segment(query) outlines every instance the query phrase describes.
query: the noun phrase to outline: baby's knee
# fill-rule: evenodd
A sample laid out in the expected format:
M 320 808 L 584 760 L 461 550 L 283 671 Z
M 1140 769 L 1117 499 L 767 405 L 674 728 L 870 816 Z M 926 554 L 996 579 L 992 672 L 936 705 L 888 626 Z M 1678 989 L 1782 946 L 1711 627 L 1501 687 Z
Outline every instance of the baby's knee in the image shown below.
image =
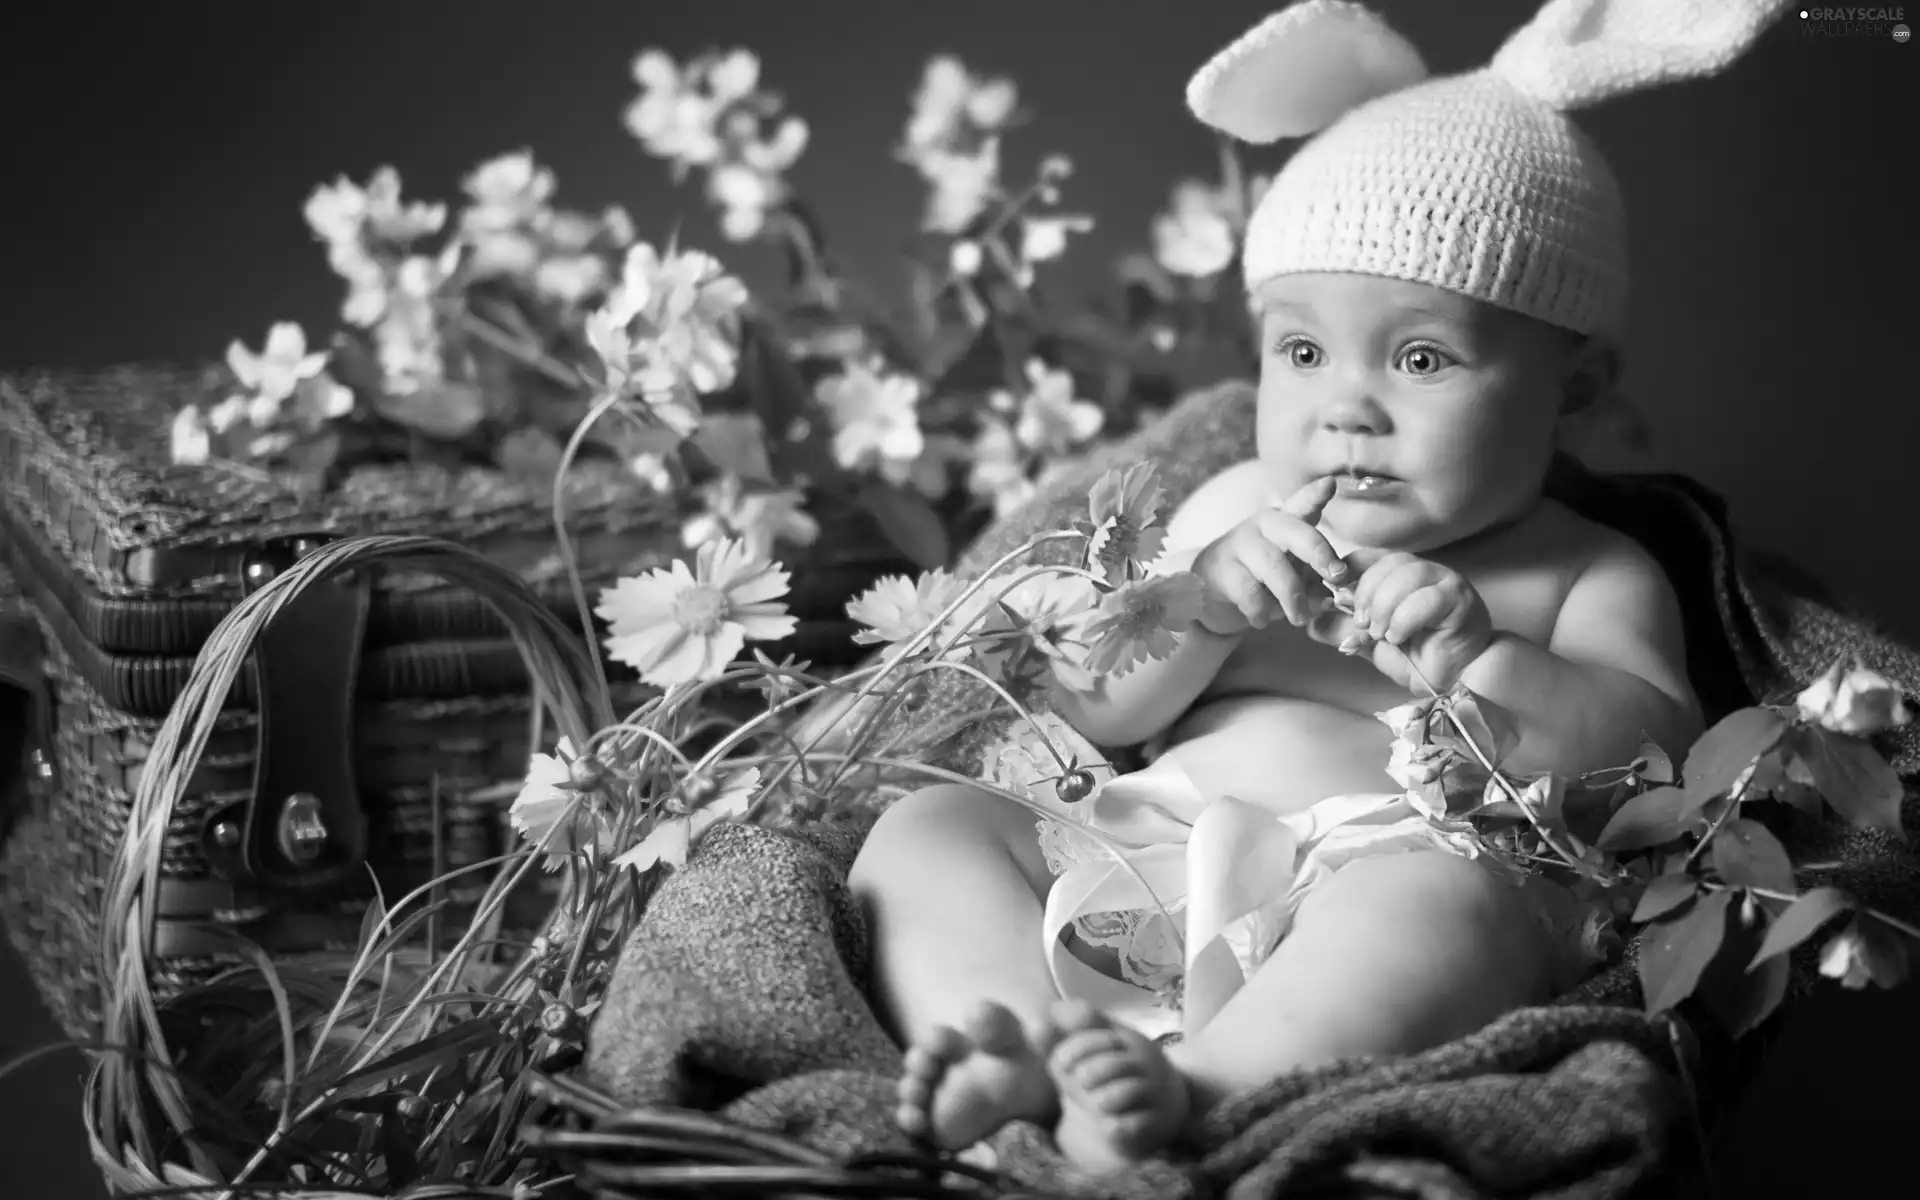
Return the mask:
M 929 860 L 936 864 L 966 853 L 970 847 L 1022 855 L 1021 841 L 1033 843 L 1037 854 L 1033 817 L 1008 800 L 987 791 L 962 784 L 941 784 L 924 788 L 900 798 L 883 811 L 868 834 L 853 867 L 853 879 L 871 878 L 877 870 L 925 870 Z
M 1548 949 L 1545 932 L 1525 891 L 1500 878 L 1483 865 L 1457 854 L 1436 850 L 1389 855 L 1355 862 L 1336 872 L 1302 902 L 1303 920 L 1311 909 L 1373 912 L 1383 919 L 1400 921 L 1453 947 L 1468 958 L 1491 957 L 1504 962 L 1545 962 Z

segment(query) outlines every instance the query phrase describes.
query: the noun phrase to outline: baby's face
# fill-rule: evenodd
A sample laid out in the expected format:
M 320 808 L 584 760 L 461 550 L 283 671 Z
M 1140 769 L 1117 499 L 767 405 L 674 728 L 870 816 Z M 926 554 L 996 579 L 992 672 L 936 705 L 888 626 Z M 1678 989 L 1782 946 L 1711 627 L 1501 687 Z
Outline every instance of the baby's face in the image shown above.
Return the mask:
M 1365 487 L 1343 480 L 1321 523 L 1337 541 L 1424 554 L 1522 516 L 1537 502 L 1553 449 L 1562 385 L 1577 340 L 1573 334 L 1430 286 L 1350 273 L 1286 275 L 1263 286 L 1255 297 L 1263 340 L 1258 419 L 1258 453 L 1280 498 L 1321 476 L 1344 476 L 1354 467 L 1374 479 Z

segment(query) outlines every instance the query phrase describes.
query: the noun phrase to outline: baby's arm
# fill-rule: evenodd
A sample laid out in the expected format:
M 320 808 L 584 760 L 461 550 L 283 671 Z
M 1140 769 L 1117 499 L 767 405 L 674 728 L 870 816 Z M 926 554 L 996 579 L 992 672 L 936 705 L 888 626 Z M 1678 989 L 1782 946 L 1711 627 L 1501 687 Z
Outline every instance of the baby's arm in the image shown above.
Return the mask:
M 1663 572 L 1636 543 L 1610 538 L 1573 584 L 1559 613 L 1547 647 L 1510 633 L 1497 633 L 1486 650 L 1465 668 L 1460 681 L 1516 716 L 1522 739 L 1507 765 L 1519 772 L 1551 770 L 1568 775 L 1632 762 L 1647 737 L 1676 757 L 1690 747 L 1701 727 L 1700 708 L 1688 680 L 1679 602 Z
M 1054 690 L 1055 707 L 1069 723 L 1096 744 L 1119 747 L 1139 744 L 1157 736 L 1179 718 L 1207 688 L 1241 640 L 1239 633 L 1219 634 L 1198 623 L 1179 635 L 1176 648 L 1168 658 L 1142 663 L 1123 676 L 1102 679 L 1093 691 L 1075 691 L 1059 685 Z M 1169 519 L 1166 546 L 1159 567 L 1184 569 L 1200 551 L 1270 500 L 1256 472 L 1242 466 L 1231 468 L 1201 484 Z

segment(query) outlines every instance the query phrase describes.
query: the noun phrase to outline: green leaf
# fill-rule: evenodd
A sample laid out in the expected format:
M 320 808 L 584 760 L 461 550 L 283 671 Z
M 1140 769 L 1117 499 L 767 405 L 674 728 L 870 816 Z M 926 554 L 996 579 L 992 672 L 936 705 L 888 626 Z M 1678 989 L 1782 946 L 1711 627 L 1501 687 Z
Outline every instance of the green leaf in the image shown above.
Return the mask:
M 485 403 L 479 388 L 471 383 L 440 381 L 404 394 L 377 392 L 373 398 L 373 407 L 384 416 L 431 439 L 445 441 L 457 440 L 473 430 L 485 416 Z
M 564 447 L 551 433 L 534 425 L 514 430 L 502 437 L 494 449 L 493 455 L 496 465 L 512 480 L 538 489 L 550 489 L 565 459 Z
M 1805 727 L 1795 740 L 1793 752 L 1814 786 L 1840 816 L 1854 826 L 1901 832 L 1900 807 L 1904 790 L 1897 772 L 1867 741 L 1834 734 L 1820 727 Z
M 709 413 L 692 436 L 693 445 L 721 471 L 751 482 L 772 484 L 774 473 L 768 454 L 766 429 L 758 417 L 752 414 Z
M 1662 748 L 1649 739 L 1641 745 L 1639 754 L 1640 762 L 1635 773 L 1642 779 L 1651 783 L 1661 784 L 1674 782 L 1676 777 L 1671 759 Z
M 1697 880 L 1682 871 L 1656 876 L 1646 887 L 1630 919 L 1634 924 L 1644 924 L 1666 917 L 1697 897 L 1701 890 Z
M 928 570 L 946 565 L 949 552 L 945 527 L 925 499 L 908 489 L 875 480 L 864 485 L 861 490 L 862 501 L 891 542 L 922 569 Z
M 1851 910 L 1854 902 L 1843 892 L 1833 887 L 1818 887 L 1801 894 L 1772 925 L 1754 957 L 1752 965 L 1786 954 L 1807 940 L 1831 919 Z
M 1755 821 L 1742 818 L 1729 821 L 1713 836 L 1711 850 L 1713 865 L 1723 881 L 1734 886 L 1761 888 L 1776 891 L 1792 891 L 1795 886 L 1793 867 L 1790 857 L 1772 833 Z
M 1769 912 L 1764 905 L 1747 898 L 1723 917 L 1726 928 L 1723 942 L 1703 973 L 1695 990 L 1702 1007 L 1737 1039 L 1756 1028 L 1776 1010 L 1785 996 L 1790 971 L 1786 958 L 1773 958 L 1752 966 L 1753 955 L 1768 931 Z
M 1616 853 L 1645 849 L 1673 842 L 1696 827 L 1702 801 L 1688 792 L 1671 786 L 1660 786 L 1630 798 L 1614 814 L 1600 834 L 1598 843 L 1601 848 Z
M 1774 748 L 1790 728 L 1786 720 L 1770 708 L 1752 707 L 1731 713 L 1703 734 L 1687 756 L 1683 772 L 1685 790 L 1705 800 L 1728 792 L 1739 778 L 1761 755 Z
M 341 1076 L 329 1085 L 341 1094 L 350 1094 L 370 1085 L 417 1074 L 437 1066 L 452 1064 L 505 1042 L 507 1036 L 496 1019 L 474 1018 L 386 1055 L 364 1067 Z M 321 1080 L 308 1080 L 308 1086 L 321 1087 Z
M 1704 896 L 1682 916 L 1655 924 L 1644 933 L 1637 964 L 1648 1011 L 1656 1014 L 1671 1009 L 1693 994 L 1705 969 L 1723 944 L 1730 893 L 1722 891 Z

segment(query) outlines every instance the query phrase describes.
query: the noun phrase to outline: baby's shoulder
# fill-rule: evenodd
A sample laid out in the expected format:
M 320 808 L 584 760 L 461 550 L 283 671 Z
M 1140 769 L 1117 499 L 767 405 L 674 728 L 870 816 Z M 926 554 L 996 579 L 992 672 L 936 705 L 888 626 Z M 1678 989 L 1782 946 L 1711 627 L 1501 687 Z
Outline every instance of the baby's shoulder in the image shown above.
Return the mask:
M 1637 608 L 1649 604 L 1665 607 L 1672 602 L 1673 588 L 1663 566 L 1638 540 L 1612 527 L 1583 516 L 1554 501 L 1547 501 L 1533 532 L 1535 544 L 1542 561 L 1552 563 L 1562 604 L 1580 592 Z

